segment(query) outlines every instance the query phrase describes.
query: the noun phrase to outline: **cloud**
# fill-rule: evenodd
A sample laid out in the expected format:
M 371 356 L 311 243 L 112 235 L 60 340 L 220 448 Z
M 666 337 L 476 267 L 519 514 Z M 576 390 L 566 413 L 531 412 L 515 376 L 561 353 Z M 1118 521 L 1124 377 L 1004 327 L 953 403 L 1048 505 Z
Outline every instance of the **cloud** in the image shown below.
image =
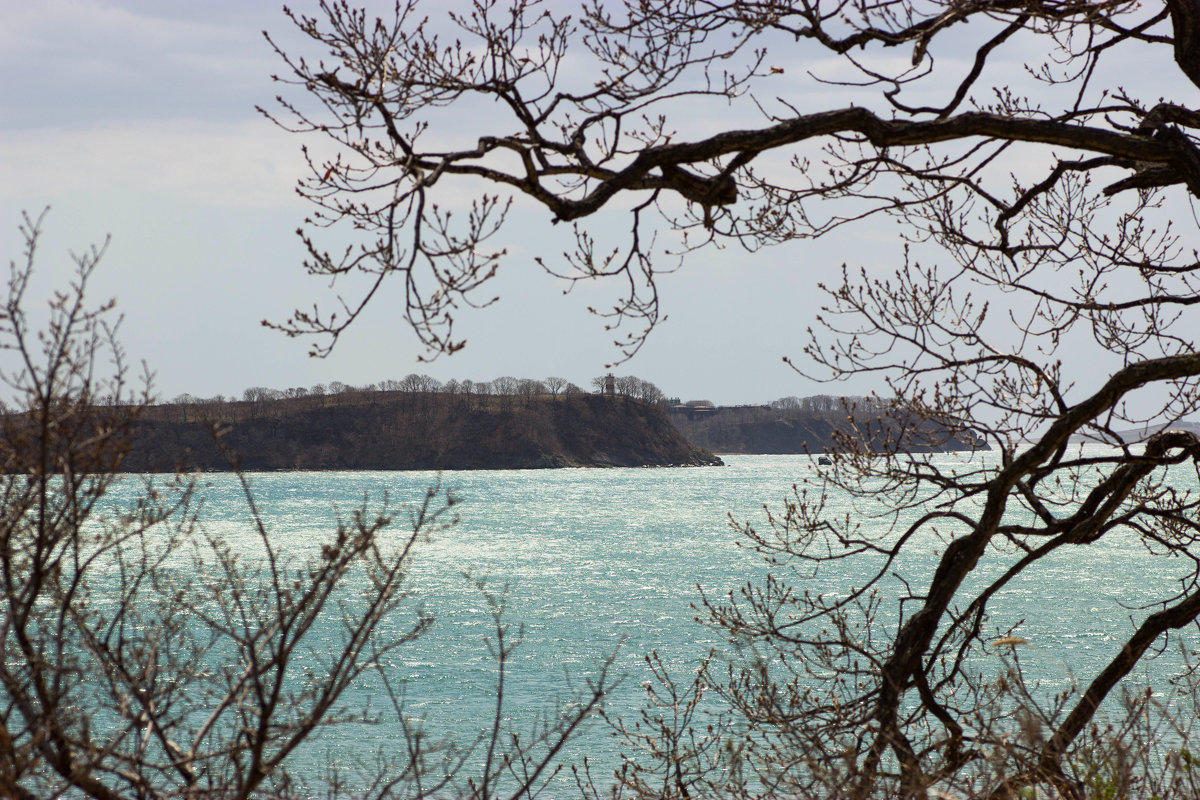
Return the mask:
M 0 169 L 7 178 L 0 186 L 0 200 L 25 204 L 30 197 L 51 198 L 78 192 L 126 191 L 167 193 L 199 204 L 241 207 L 268 207 L 291 206 L 300 202 L 293 192 L 296 179 L 304 168 L 299 151 L 299 141 L 262 120 L 234 123 L 173 119 L 125 124 L 111 122 L 84 128 L 48 128 L 0 132 Z
M 0 44 L 7 60 L 46 56 L 69 60 L 75 55 L 89 56 L 99 50 L 118 61 L 129 58 L 133 47 L 149 50 L 163 56 L 183 55 L 198 50 L 217 52 L 220 48 L 241 44 L 259 35 L 255 28 L 240 24 L 246 18 L 233 15 L 234 7 L 228 4 L 174 4 L 125 2 L 119 4 L 97 0 L 43 0 L 6 9 L 5 26 L 0 31 Z M 197 11 L 202 11 L 208 20 L 219 19 L 223 22 L 199 21 Z
M 278 68 L 278 61 L 258 32 L 281 15 L 266 16 L 264 9 L 252 3 L 243 13 L 219 3 L 202 5 L 209 15 L 202 19 L 196 3 L 116 4 L 91 0 L 47 0 L 6 10 L 5 24 L 0 30 L 0 70 L 19 77 L 0 86 L 0 127 L 9 128 L 73 127 L 107 121 L 180 117 L 251 118 L 254 103 L 270 96 L 269 72 Z

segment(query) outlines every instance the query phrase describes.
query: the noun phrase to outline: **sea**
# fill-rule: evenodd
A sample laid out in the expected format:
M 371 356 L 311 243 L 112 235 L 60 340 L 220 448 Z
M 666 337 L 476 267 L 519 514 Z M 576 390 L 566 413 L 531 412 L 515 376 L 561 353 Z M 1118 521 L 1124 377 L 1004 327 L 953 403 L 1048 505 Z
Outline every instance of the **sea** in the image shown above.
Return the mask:
M 396 520 L 385 536 L 405 537 L 411 510 L 431 485 L 453 492 L 458 523 L 416 544 L 406 576 L 408 598 L 383 633 L 402 631 L 421 615 L 433 618 L 423 635 L 384 656 L 380 665 L 401 705 L 392 704 L 375 672 L 343 695 L 341 708 L 370 720 L 321 730 L 297 755 L 293 771 L 318 777 L 332 764 L 347 776 L 404 747 L 405 730 L 420 726 L 430 741 L 476 742 L 497 720 L 497 634 L 513 649 L 505 664 L 501 725 L 525 742 L 575 709 L 579 694 L 604 673 L 617 681 L 604 700 L 609 719 L 634 722 L 647 697 L 648 654 L 655 653 L 672 678 L 686 686 L 706 654 L 736 659 L 740 645 L 705 623 L 700 598 L 720 600 L 762 581 L 768 572 L 806 590 L 836 594 L 861 585 L 878 563 L 867 557 L 814 565 L 768 565 L 730 524 L 731 520 L 768 530 L 767 511 L 779 511 L 798 488 L 818 492 L 825 484 L 819 467 L 807 456 L 730 455 L 724 467 L 433 472 L 252 472 L 247 480 L 270 541 L 285 558 L 300 559 L 316 554 L 339 522 L 356 509 L 387 503 Z M 1000 674 L 1016 656 L 1031 685 L 1046 696 L 1076 689 L 1110 659 L 1153 601 L 1171 592 L 1189 564 L 1154 554 L 1131 534 L 1117 533 L 1098 546 L 1064 548 L 1004 587 L 994 598 L 985 628 L 989 635 L 1021 637 L 1022 645 L 993 647 L 972 663 L 980 674 Z M 256 551 L 257 532 L 240 484 L 233 475 L 200 475 L 204 527 L 250 555 Z M 881 620 L 893 625 L 904 594 L 920 594 L 932 575 L 945 540 L 927 534 L 914 539 L 879 587 Z M 609 722 L 596 715 L 556 758 L 562 764 L 587 762 L 602 784 L 630 750 Z M 1140 668 L 1130 681 L 1170 693 L 1169 676 L 1180 667 L 1181 652 L 1200 645 L 1191 631 L 1172 641 L 1163 657 Z M 851 515 L 865 526 L 885 524 L 889 509 L 855 506 L 833 493 L 824 511 L 834 519 Z M 965 593 L 998 575 L 1017 555 L 1001 548 L 988 556 Z M 312 632 L 313 653 L 338 637 L 336 612 Z M 927 456 L 946 468 L 977 466 L 989 454 Z M 549 796 L 571 795 L 566 769 Z M 1194 492 L 1195 474 L 1181 471 L 1171 479 Z M 466 770 L 483 764 L 484 748 L 467 757 Z

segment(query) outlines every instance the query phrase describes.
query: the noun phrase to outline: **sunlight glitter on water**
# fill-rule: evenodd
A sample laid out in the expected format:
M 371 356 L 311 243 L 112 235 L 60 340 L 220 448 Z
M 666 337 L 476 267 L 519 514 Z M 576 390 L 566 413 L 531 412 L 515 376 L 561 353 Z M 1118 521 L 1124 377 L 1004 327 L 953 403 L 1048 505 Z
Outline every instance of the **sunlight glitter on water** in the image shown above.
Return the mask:
M 794 482 L 819 476 L 806 456 L 733 456 L 725 468 L 449 472 L 440 479 L 459 499 L 460 524 L 419 545 L 410 568 L 410 610 L 394 622 L 397 630 L 410 623 L 418 607 L 435 616 L 431 632 L 392 656 L 388 663 L 404 684 L 409 711 L 426 717 L 429 727 L 464 741 L 472 740 L 490 717 L 495 671 L 485 640 L 494 633 L 487 600 L 476 581 L 504 602 L 512 636 L 523 626 L 523 642 L 515 655 L 508 696 L 512 716 L 528 721 L 567 694 L 568 679 L 578 685 L 610 657 L 625 680 L 609 700 L 610 711 L 632 716 L 645 694 L 640 685 L 647 676 L 642 654 L 656 648 L 677 678 L 684 681 L 710 647 L 728 647 L 717 633 L 693 622 L 699 590 L 717 598 L 763 576 L 766 568 L 748 548 L 739 548 L 727 517 L 763 523 L 763 503 L 776 508 L 789 496 Z M 1002 632 L 1015 624 L 1028 643 L 1020 662 L 1049 688 L 1066 686 L 1114 654 L 1118 639 L 1132 624 L 1120 601 L 1139 603 L 1171 580 L 1169 573 L 1146 578 L 1146 551 L 1129 535 L 1101 547 L 1064 549 L 996 596 L 988 626 Z M 298 558 L 315 551 L 338 518 L 363 504 L 376 508 L 386 492 L 396 513 L 396 537 L 402 537 L 408 517 L 403 509 L 439 478 L 434 473 L 259 473 L 249 477 L 263 520 L 279 550 Z M 205 475 L 206 525 L 249 553 L 258 549 L 239 487 L 231 476 Z M 805 588 L 837 592 L 862 584 L 870 570 L 848 563 L 824 571 Z M 616 742 L 597 724 L 567 755 L 587 754 L 611 768 L 616 762 Z M 918 586 L 931 575 L 943 543 L 929 537 L 927 545 L 898 562 Z M 348 704 L 378 702 L 379 687 L 369 683 Z M 982 572 L 993 576 L 1011 556 L 998 556 Z M 374 730 L 366 740 L 389 739 L 396 731 Z M 827 513 L 842 514 L 850 508 L 832 502 Z M 1000 670 L 999 655 L 980 668 Z M 329 742 L 310 748 L 314 758 Z

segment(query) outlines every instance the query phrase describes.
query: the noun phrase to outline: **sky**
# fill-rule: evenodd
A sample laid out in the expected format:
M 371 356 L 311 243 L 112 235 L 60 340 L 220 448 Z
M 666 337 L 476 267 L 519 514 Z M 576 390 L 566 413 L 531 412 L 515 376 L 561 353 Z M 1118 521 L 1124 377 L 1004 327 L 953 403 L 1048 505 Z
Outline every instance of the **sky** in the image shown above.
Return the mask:
M 564 248 L 544 213 L 522 205 L 499 243 L 510 251 L 492 288 L 498 303 L 456 315 L 456 331 L 468 341 L 463 352 L 422 364 L 426 352 L 400 318 L 400 283 L 387 288 L 326 359 L 308 357 L 308 344 L 264 328 L 261 320 L 285 321 L 293 309 L 330 297 L 325 283 L 305 274 L 296 230 L 309 210 L 293 189 L 303 169 L 299 140 L 256 113 L 255 105 L 270 106 L 279 89 L 269 77 L 284 67 L 262 36 L 265 28 L 286 48 L 299 40 L 276 0 L 0 0 L 0 65 L 9 79 L 0 84 L 0 253 L 6 262 L 20 257 L 19 215 L 48 209 L 39 251 L 37 289 L 44 293 L 70 279 L 70 254 L 111 238 L 91 291 L 94 301 L 114 297 L 123 316 L 121 338 L 130 356 L 149 365 L 159 397 L 239 395 L 248 387 L 291 388 L 338 381 L 355 386 L 422 372 L 441 380 L 560 376 L 585 387 L 619 355 L 609 332 L 585 308 L 612 303 L 619 286 L 582 287 L 568 293 L 534 263 L 537 256 L 553 261 Z M 816 282 L 835 279 L 843 262 L 893 265 L 900 261 L 900 236 L 884 225 L 865 225 L 828 238 L 748 254 L 734 247 L 705 251 L 659 282 L 666 319 L 635 358 L 614 370 L 655 382 L 668 396 L 730 404 L 767 402 L 786 395 L 863 394 L 878 386 L 817 384 L 800 376 L 782 361 L 787 356 L 800 360 L 806 332 L 821 304 Z M 297 0 L 295 10 L 308 12 L 315 3 Z
M 153 370 L 157 395 L 238 396 L 248 387 L 286 388 L 338 381 L 355 386 L 422 372 L 443 380 L 560 376 L 584 386 L 619 355 L 601 321 L 587 313 L 586 306 L 615 299 L 616 286 L 575 289 L 570 293 L 533 263 L 533 256 L 556 257 L 564 248 L 550 237 L 544 214 L 524 212 L 532 222 L 508 231 L 510 252 L 494 288 L 501 300 L 488 308 L 459 314 L 456 325 L 468 343 L 463 352 L 422 364 L 423 349 L 397 315 L 398 294 L 386 292 L 325 359 L 309 358 L 307 342 L 287 338 L 260 325 L 328 297 L 326 284 L 305 274 L 296 230 L 309 209 L 293 190 L 302 170 L 299 140 L 257 114 L 255 105 L 270 105 L 279 89 L 269 78 L 283 67 L 262 36 L 264 28 L 286 44 L 296 37 L 278 2 L 261 0 L 0 0 L 0 62 L 10 79 L 0 84 L 0 252 L 6 263 L 21 256 L 18 227 L 23 210 L 35 215 L 47 208 L 37 266 L 37 285 L 44 292 L 70 278 L 70 255 L 112 237 L 91 289 L 94 301 L 114 296 L 123 315 L 121 338 L 130 355 Z M 810 383 L 782 363 L 783 355 L 797 356 L 815 308 L 811 299 L 814 276 L 836 273 L 837 244 L 781 249 L 754 256 L 732 249 L 704 254 L 661 282 L 666 319 L 637 357 L 614 370 L 653 381 L 669 395 L 727 404 L 767 402 L 778 397 L 844 391 Z

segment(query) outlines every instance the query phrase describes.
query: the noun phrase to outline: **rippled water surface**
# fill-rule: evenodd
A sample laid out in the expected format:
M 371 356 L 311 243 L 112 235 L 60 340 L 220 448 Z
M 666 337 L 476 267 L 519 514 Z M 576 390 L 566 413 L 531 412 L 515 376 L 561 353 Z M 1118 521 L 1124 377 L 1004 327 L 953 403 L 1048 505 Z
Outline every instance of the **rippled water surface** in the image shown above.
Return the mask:
M 682 680 L 710 647 L 728 647 L 715 632 L 693 622 L 699 591 L 719 596 L 760 578 L 766 569 L 755 554 L 740 546 L 727 518 L 763 522 L 763 504 L 779 508 L 795 482 L 818 476 L 807 456 L 732 456 L 725 468 L 446 472 L 440 479 L 459 499 L 460 524 L 419 546 L 410 572 L 411 610 L 394 624 L 410 622 L 419 606 L 436 620 L 427 635 L 389 656 L 387 673 L 404 687 L 406 715 L 424 719 L 432 732 L 469 742 L 490 722 L 496 671 L 485 640 L 494 632 L 487 600 L 476 582 L 505 597 L 507 621 L 523 628 L 523 643 L 514 654 L 505 710 L 520 727 L 541 711 L 549 712 L 611 657 L 615 674 L 626 676 L 608 702 L 612 712 L 631 715 L 643 697 L 644 653 L 655 648 Z M 1030 644 L 1021 662 L 1050 687 L 1060 688 L 1115 655 L 1118 636 L 1131 630 L 1130 614 L 1120 603 L 1137 604 L 1174 579 L 1171 568 L 1150 560 L 1137 541 L 1127 536 L 1098 547 L 1066 549 L 999 593 L 988 625 L 1000 631 L 1015 625 Z M 300 555 L 333 527 L 337 514 L 388 496 L 397 509 L 416 501 L 438 475 L 412 472 L 318 473 L 252 474 L 253 491 L 273 540 L 287 552 Z M 251 535 L 244 500 L 233 477 L 205 476 L 205 517 L 208 526 L 235 541 Z M 401 732 L 386 724 L 344 732 L 340 740 L 323 739 L 307 758 L 347 757 L 394 745 Z M 602 723 L 595 723 L 576 743 L 569 756 L 586 753 L 605 770 L 616 764 L 616 742 Z M 822 591 L 842 591 L 862 580 L 863 568 L 847 562 L 807 582 Z M 931 575 L 938 544 L 930 539 L 899 565 L 919 588 Z M 378 685 L 370 684 L 346 699 L 351 707 L 383 708 Z M 1004 556 L 999 555 L 984 570 L 996 575 Z M 846 513 L 834 497 L 828 513 Z M 402 534 L 406 517 L 400 512 L 395 536 Z M 901 585 L 892 582 L 883 589 L 898 595 Z

